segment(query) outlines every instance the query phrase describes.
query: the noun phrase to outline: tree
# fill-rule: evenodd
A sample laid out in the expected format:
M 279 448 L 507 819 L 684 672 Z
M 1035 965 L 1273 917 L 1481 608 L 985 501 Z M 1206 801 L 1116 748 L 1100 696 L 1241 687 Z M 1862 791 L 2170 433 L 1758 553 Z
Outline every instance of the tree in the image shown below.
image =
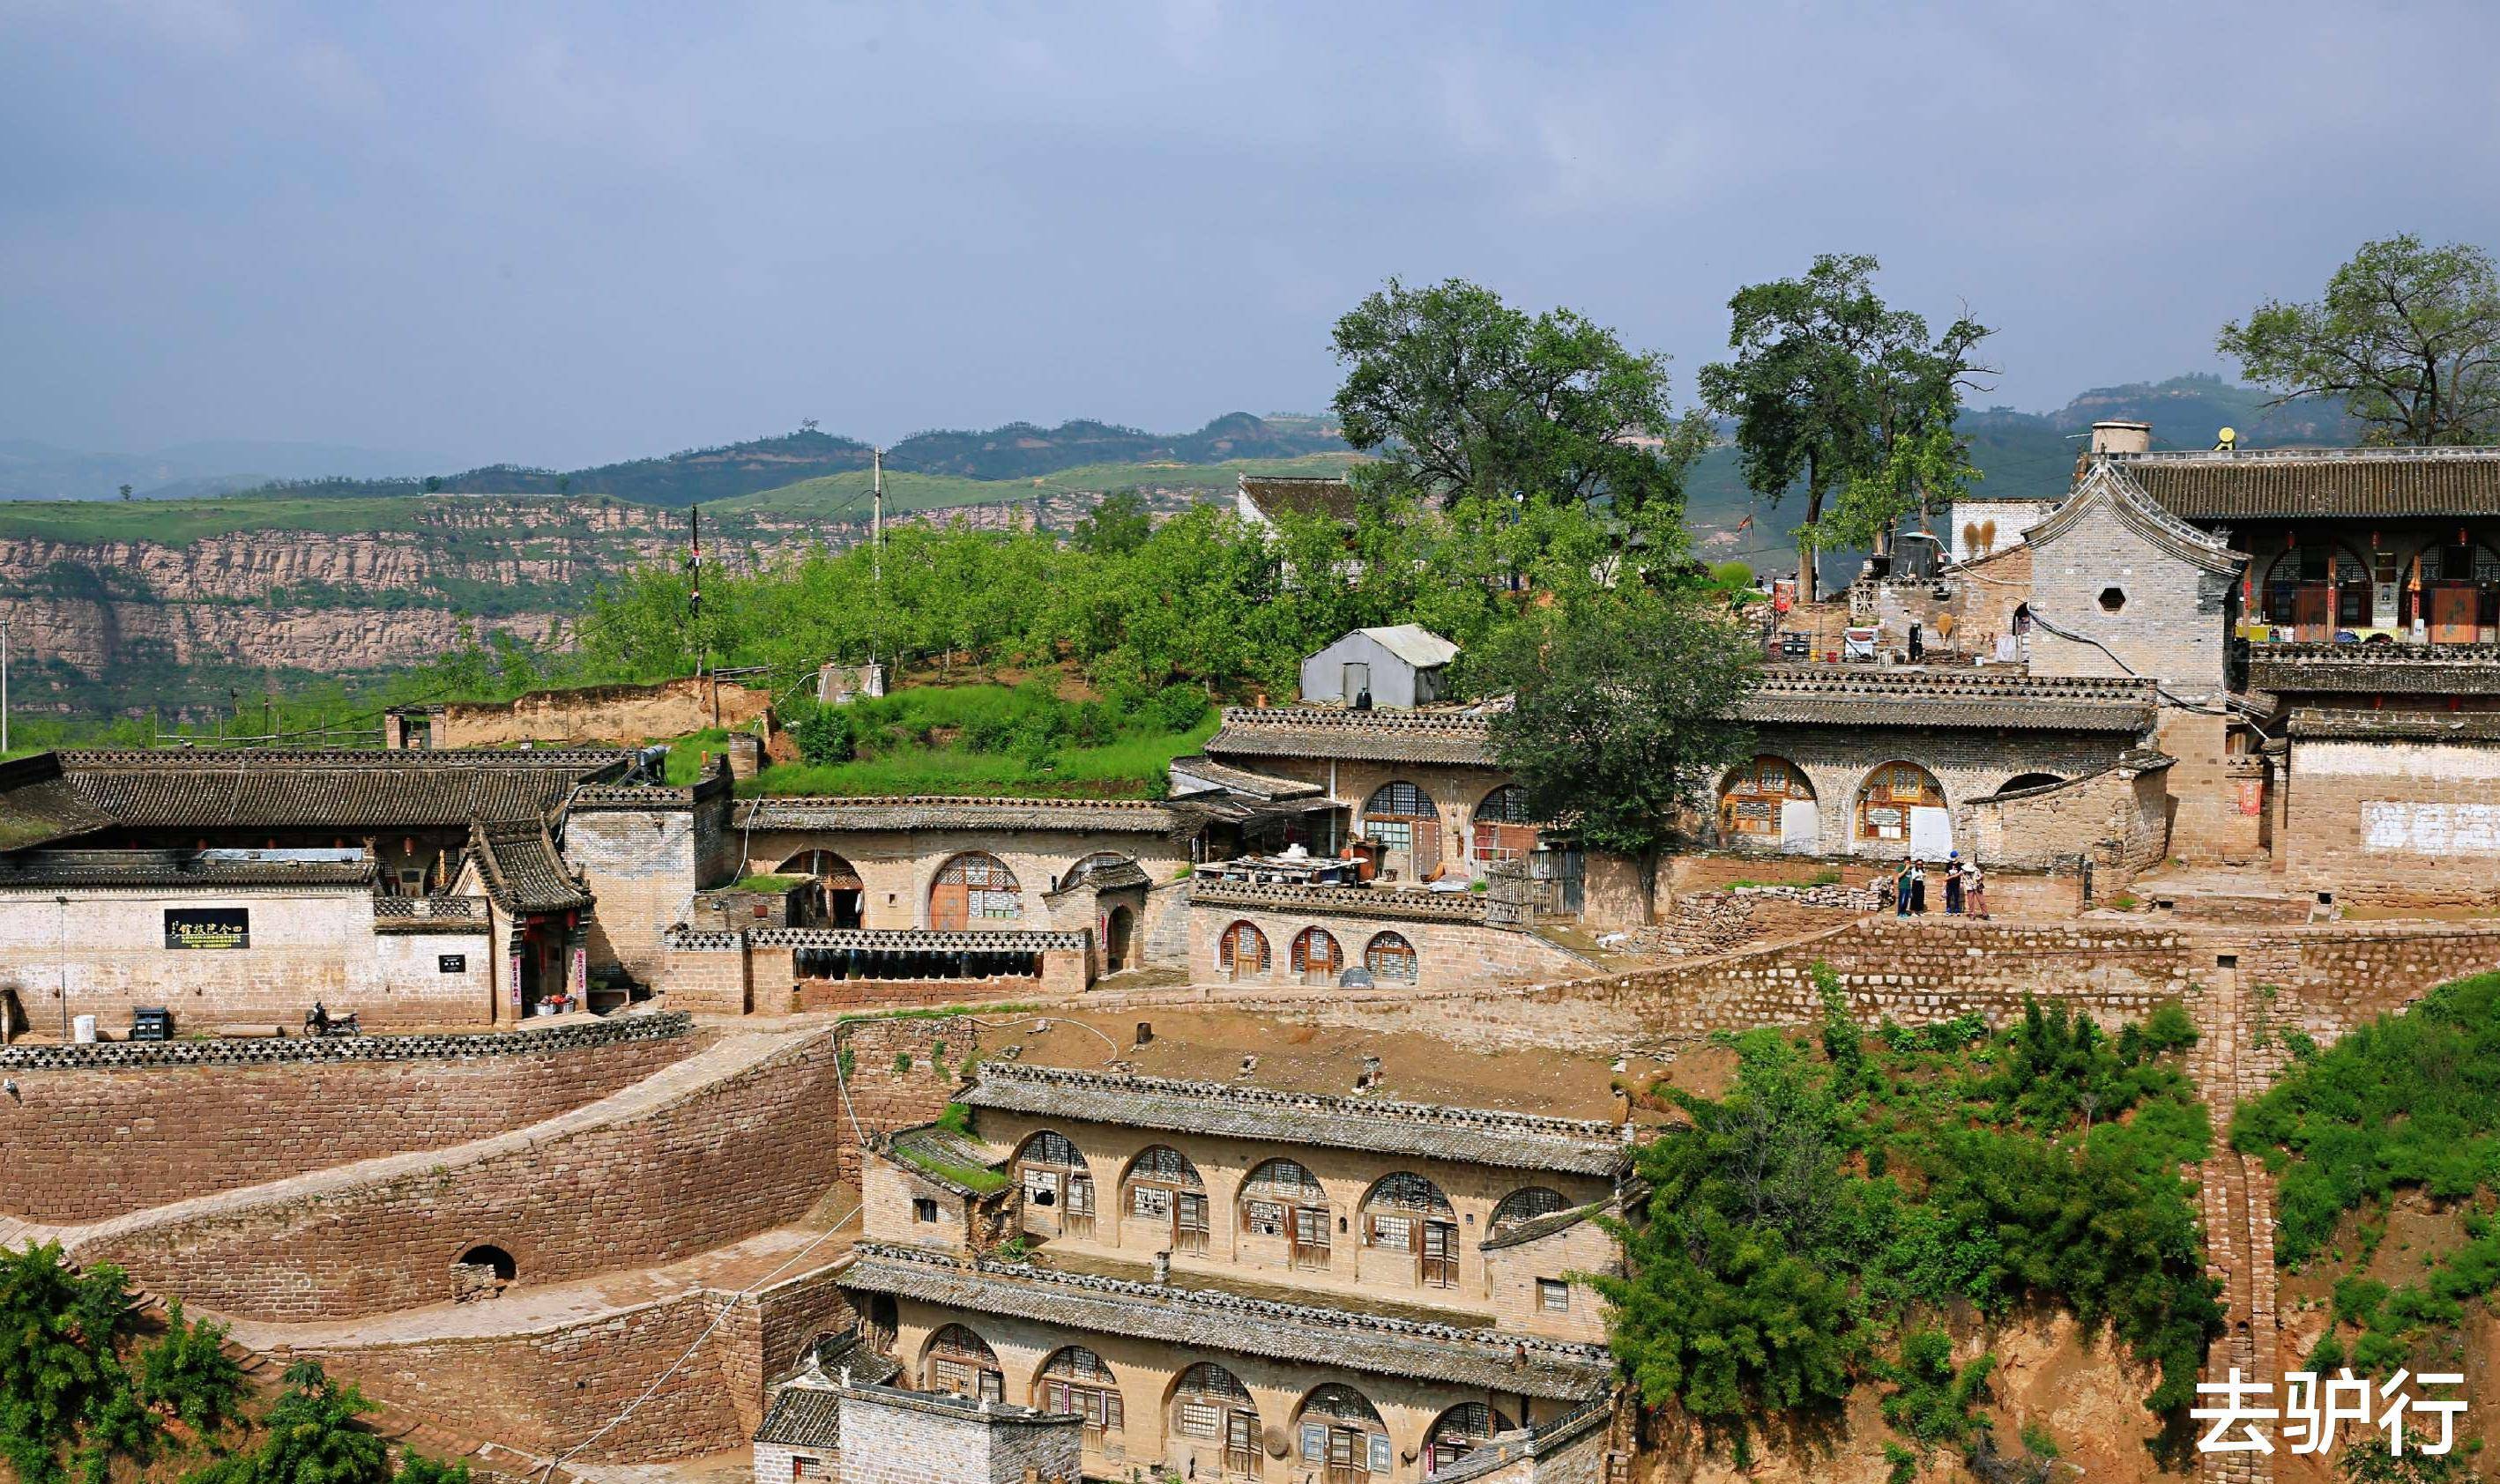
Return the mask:
M 1337 322 L 1332 339 L 1336 357 L 1349 371 L 1333 403 L 1349 444 L 1381 457 L 1365 479 L 1446 505 L 1469 496 L 1499 502 L 1609 500 L 1623 513 L 1657 507 L 1680 511 L 1685 468 L 1706 445 L 1706 428 L 1696 416 L 1677 417 L 1669 406 L 1665 357 L 1628 350 L 1614 332 L 1562 307 L 1533 315 L 1506 305 L 1493 291 L 1460 279 L 1412 290 L 1394 278 Z
M 2500 275 L 2488 251 L 2463 243 L 2427 248 L 2418 237 L 2407 234 L 2365 243 L 2331 278 L 2321 301 L 2300 305 L 2268 300 L 2242 321 L 2227 322 L 2217 336 L 2217 348 L 2240 361 L 2249 379 L 2281 392 L 2273 406 L 2303 398 L 2340 398 L 2374 444 L 2480 445 L 2500 436 Z
M 1519 779 L 1534 818 L 1567 822 L 1587 846 L 1635 856 L 1641 861 L 1645 911 L 1654 908 L 1658 854 L 1683 811 L 1702 801 L 1711 779 L 1751 752 L 1751 733 L 1732 718 L 1735 705 L 1752 685 L 1757 663 L 1756 647 L 1724 615 L 1691 593 L 1654 593 L 1636 586 L 1548 608 L 1493 635 L 1480 677 L 1513 693 L 1513 705 L 1491 722 L 1492 748 L 1500 765 Z
M 1153 523 L 1141 495 L 1135 488 L 1113 491 L 1076 523 L 1070 541 L 1080 550 L 1098 555 L 1120 556 L 1135 551 L 1152 534 Z
M 335 1382 L 318 1362 L 299 1361 L 283 1371 L 281 1392 L 264 1418 L 264 1435 L 257 1448 L 233 1455 L 194 1474 L 186 1484 L 391 1484 L 393 1474 L 385 1442 L 379 1436 L 357 1425 L 358 1419 L 376 1409 L 355 1385 Z
M 134 486 L 128 483 L 124 483 L 118 486 L 119 498 L 125 501 L 132 500 L 134 494 Z
M 57 1242 L 0 1252 L 0 1452 L 20 1484 L 66 1484 L 74 1470 L 82 1484 L 106 1484 L 116 1459 L 145 1466 L 165 1447 L 165 1416 L 179 1416 L 203 1438 L 222 1428 L 235 1414 L 242 1389 L 241 1372 L 221 1352 L 222 1329 L 188 1324 L 177 1307 L 162 1338 L 142 1349 L 137 1317 L 122 1271 L 106 1262 L 80 1271 L 68 1265 Z M 141 1372 L 134 1378 L 128 1362 L 136 1352 Z
M 1872 255 L 1818 255 L 1805 276 L 1747 286 L 1730 298 L 1732 360 L 1704 367 L 1699 385 L 1711 408 L 1737 421 L 1736 441 L 1747 487 L 1774 503 L 1802 479 L 1807 502 L 1799 533 L 1799 596 L 1810 601 L 1816 591 L 1815 552 L 1845 543 L 1846 530 L 1823 528 L 1825 501 L 1832 491 L 1865 483 L 1850 528 L 1868 536 L 1889 532 L 1908 493 L 1881 479 L 1902 444 L 1924 439 L 1940 420 L 1948 427 L 1972 377 L 1989 370 L 1971 358 L 1990 330 L 1965 314 L 1932 340 L 1924 316 L 1887 306 L 1870 285 L 1880 264 Z

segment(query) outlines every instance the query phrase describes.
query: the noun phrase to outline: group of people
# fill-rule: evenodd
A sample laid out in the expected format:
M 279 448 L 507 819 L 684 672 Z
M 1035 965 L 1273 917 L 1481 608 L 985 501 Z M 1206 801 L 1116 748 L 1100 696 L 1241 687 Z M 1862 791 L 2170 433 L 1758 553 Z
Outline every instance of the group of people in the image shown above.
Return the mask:
M 1941 880 L 1945 915 L 1987 918 L 1985 876 L 1975 859 L 1964 859 L 1957 850 L 1946 862 L 1933 868 Z M 1890 883 L 1895 916 L 1907 917 L 1928 913 L 1929 866 L 1915 859 L 1905 859 Z

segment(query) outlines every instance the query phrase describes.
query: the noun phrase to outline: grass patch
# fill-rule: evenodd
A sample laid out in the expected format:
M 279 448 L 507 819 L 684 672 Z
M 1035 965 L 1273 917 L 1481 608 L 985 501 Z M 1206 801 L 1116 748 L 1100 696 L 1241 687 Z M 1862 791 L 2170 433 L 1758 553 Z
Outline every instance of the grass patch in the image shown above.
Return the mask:
M 810 877 L 765 873 L 748 876 L 737 881 L 730 889 L 738 891 L 778 895 L 807 883 Z
M 776 765 L 739 785 L 740 794 L 995 794 L 1161 797 L 1171 759 L 1201 750 L 1219 723 L 1216 714 L 1197 687 L 1175 686 L 1125 705 L 1059 697 L 1052 680 L 1045 677 L 1015 687 L 988 684 L 907 688 L 882 698 L 839 709 L 839 723 L 820 737 L 806 717 L 792 724 L 803 747 L 814 742 L 818 759 Z
M 2482 975 L 2442 985 L 2401 1015 L 2380 1016 L 2324 1050 L 2296 1046 L 2297 1066 L 2272 1088 L 2238 1111 L 2231 1129 L 2234 1147 L 2262 1158 L 2278 1180 L 2278 1262 L 2296 1267 L 2330 1254 L 2344 1214 L 2361 1213 L 2365 1261 L 2398 1193 L 2415 1190 L 2440 1206 L 2462 1206 L 2463 1244 L 2434 1259 L 2418 1282 L 2390 1285 L 2353 1274 L 2335 1284 L 2333 1324 L 2319 1349 L 2322 1358 L 2374 1375 L 2405 1363 L 2426 1331 L 2451 1329 L 2463 1320 L 2465 1304 L 2500 1288 L 2500 1227 L 2490 1209 L 2500 1190 L 2500 975 Z

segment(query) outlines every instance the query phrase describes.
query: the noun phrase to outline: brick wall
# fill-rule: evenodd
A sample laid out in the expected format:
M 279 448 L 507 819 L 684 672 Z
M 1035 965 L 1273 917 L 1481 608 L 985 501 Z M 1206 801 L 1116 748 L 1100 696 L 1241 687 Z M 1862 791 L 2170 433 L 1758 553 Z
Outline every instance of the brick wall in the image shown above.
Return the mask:
M 2286 817 L 2278 850 L 2286 878 L 2307 887 L 2333 891 L 2339 901 L 2420 907 L 2486 908 L 2500 903 L 2500 744 L 2464 742 L 2428 743 L 2295 739 L 2283 787 Z
M 10 1070 L 20 1095 L 0 1101 L 0 1137 L 10 1170 L 0 1210 L 41 1222 L 82 1222 L 388 1153 L 449 1146 L 531 1124 L 637 1081 L 698 1048 L 700 1038 L 677 1036 L 511 1055 L 305 1063 Z
M 432 719 L 432 748 L 508 748 L 525 742 L 637 746 L 651 738 L 670 738 L 717 726 L 739 727 L 770 715 L 770 692 L 750 690 L 736 683 L 682 678 L 646 686 L 608 686 L 532 693 L 508 703 L 445 703 Z
M 1081 1471 L 1081 1419 L 1020 1414 L 987 1415 L 891 1391 L 845 1390 L 840 1404 L 840 1484 L 1077 1484 Z
M 2002 732 L 1973 729 L 1763 726 L 1756 728 L 1756 754 L 1783 758 L 1805 774 L 1815 792 L 1820 828 L 1819 854 L 1899 859 L 1907 853 L 1907 841 L 1859 838 L 1856 805 L 1877 768 L 1892 760 L 1914 763 L 1934 776 L 1954 819 L 1955 848 L 1968 849 L 1968 807 L 2023 776 L 2044 774 L 2067 781 L 2106 770 L 2140 740 L 2133 735 L 2105 733 Z M 2056 821 L 2066 832 L 2030 843 L 2033 853 L 2072 855 L 2091 849 L 2097 835 L 2079 821 Z
M 699 810 L 575 810 L 566 821 L 562 851 L 565 862 L 578 874 L 597 898 L 586 935 L 590 963 L 594 968 L 620 967 L 640 983 L 662 983 L 665 958 L 660 940 L 669 927 L 687 919 L 695 890 L 712 882 L 704 872 L 698 830 Z
M 477 1146 L 457 1160 L 406 1159 L 363 1184 L 214 1196 L 199 1208 L 176 1208 L 103 1230 L 78 1245 L 81 1258 L 111 1258 L 149 1288 L 242 1317 L 287 1321 L 339 1318 L 442 1301 L 448 1296 L 447 1265 L 475 1244 L 493 1243 L 514 1255 L 523 1281 L 545 1281 L 673 1260 L 796 1218 L 839 1180 L 845 1161 L 836 1087 L 835 1041 L 830 1033 L 811 1037 L 740 1071 L 595 1123 Z
M 32 1026 L 51 1035 L 60 1031 L 64 979 L 70 1016 L 95 1014 L 105 1034 L 126 1034 L 134 1006 L 170 1007 L 181 1034 L 231 1025 L 296 1026 L 316 998 L 338 1013 L 357 1012 L 368 1026 L 478 1025 L 492 1018 L 491 958 L 482 920 L 475 934 L 377 934 L 372 895 L 364 887 L 223 891 L 82 888 L 61 907 L 50 890 L 0 889 L 0 990 L 14 994 Z M 171 951 L 163 946 L 167 909 L 240 908 L 249 913 L 248 948 Z M 464 966 L 456 973 L 440 973 L 438 954 L 461 954 Z
M 2104 881 L 2114 885 L 2162 861 L 2168 839 L 2168 798 L 2164 784 L 2166 768 L 2122 764 L 2058 786 L 1973 801 L 1960 810 L 1964 847 L 1985 864 L 2044 869 L 2071 867 L 2078 854 L 2087 855 L 2104 870 Z
M 1589 971 L 1591 962 L 1530 932 L 1473 923 L 1332 911 L 1328 913 L 1198 901 L 1192 903 L 1191 978 L 1198 983 L 1302 983 L 1292 969 L 1292 945 L 1299 934 L 1314 927 L 1334 937 L 1342 966 L 1362 965 L 1368 946 L 1379 936 L 1394 933 L 1405 939 L 1415 950 L 1419 988 L 1465 984 L 1578 976 Z M 1220 962 L 1219 938 L 1232 924 L 1246 920 L 1256 925 L 1268 941 L 1269 964 L 1266 975 L 1244 972 L 1229 980 Z
M 946 862 L 969 851 L 991 855 L 1006 865 L 1017 880 L 1021 917 L 974 922 L 973 927 L 1042 928 L 1051 922 L 1050 905 L 1044 898 L 1054 881 L 1090 855 L 1108 853 L 1135 859 L 1153 883 L 1168 881 L 1189 857 L 1189 842 L 1152 833 L 1037 828 L 1018 829 L 934 827 L 913 830 L 812 829 L 760 829 L 731 840 L 749 872 L 770 872 L 808 851 L 827 850 L 848 860 L 863 881 L 863 926 L 879 929 L 927 927 L 930 886 Z

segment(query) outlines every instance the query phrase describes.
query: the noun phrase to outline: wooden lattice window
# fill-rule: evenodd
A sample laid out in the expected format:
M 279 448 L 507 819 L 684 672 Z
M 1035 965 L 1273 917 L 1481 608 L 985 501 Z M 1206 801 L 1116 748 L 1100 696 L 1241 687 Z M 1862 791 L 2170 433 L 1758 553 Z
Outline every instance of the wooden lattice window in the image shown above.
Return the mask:
M 931 927 L 942 931 L 963 931 L 974 921 L 1015 920 L 1022 917 L 1022 901 L 1019 885 L 1011 870 L 997 858 L 982 853 L 969 853 L 949 858 L 940 868 L 931 889 Z
M 1882 764 L 1870 774 L 1860 795 L 1859 807 L 1859 837 L 1871 840 L 1907 841 L 1910 836 L 1910 812 L 1917 807 L 1944 807 L 1945 797 L 1940 785 L 1928 771 L 1913 763 L 1898 761 Z
M 1776 839 L 1782 834 L 1782 812 L 1789 801 L 1813 801 L 1815 794 L 1803 772 L 1782 758 L 1762 756 L 1729 773 L 1721 792 L 1720 811 L 1723 831 L 1730 837 Z
M 1497 1235 L 1530 1222 L 1569 1209 L 1569 1203 L 1561 1193 L 1546 1187 L 1527 1187 L 1509 1194 L 1497 1205 L 1493 1214 L 1490 1231 Z
M 1242 978 L 1266 975 L 1270 965 L 1270 950 L 1265 934 L 1253 923 L 1242 919 L 1227 927 L 1219 942 L 1219 962 L 1222 972 L 1229 978 Z
M 1290 959 L 1293 972 L 1306 981 L 1323 984 L 1332 982 L 1342 963 L 1342 952 L 1334 937 L 1319 926 L 1305 929 L 1296 937 L 1291 947 Z
M 1042 1371 L 1040 1410 L 1053 1414 L 1081 1416 L 1089 1433 L 1120 1432 L 1124 1426 L 1124 1405 L 1115 1375 L 1094 1351 L 1074 1345 L 1057 1352 Z
M 1538 836 L 1537 823 L 1529 815 L 1526 790 L 1516 786 L 1503 786 L 1491 790 L 1475 809 L 1472 821 L 1472 855 L 1478 862 L 1522 859 L 1535 850 Z
M 1403 936 L 1394 932 L 1383 932 L 1371 939 L 1365 950 L 1365 966 L 1378 983 L 1413 984 L 1418 978 L 1418 958 L 1415 949 Z

